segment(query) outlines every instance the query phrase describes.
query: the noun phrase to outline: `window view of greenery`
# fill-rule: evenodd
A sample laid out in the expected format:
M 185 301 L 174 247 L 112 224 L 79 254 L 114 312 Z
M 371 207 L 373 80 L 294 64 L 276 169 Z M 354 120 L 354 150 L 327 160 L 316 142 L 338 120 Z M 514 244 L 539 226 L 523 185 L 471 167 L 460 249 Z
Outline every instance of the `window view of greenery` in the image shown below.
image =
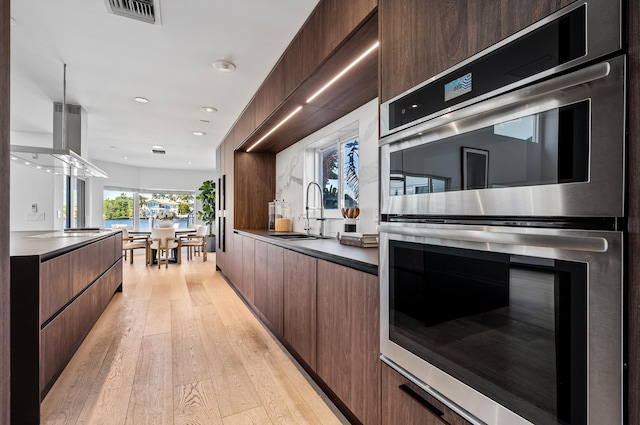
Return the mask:
M 324 206 L 325 209 L 337 209 L 343 207 L 354 207 L 358 205 L 359 193 L 359 154 L 358 156 L 359 144 L 358 139 L 353 139 L 325 150 L 319 151 L 319 159 L 320 181 L 322 182 Z M 341 206 L 339 202 L 341 198 L 343 202 Z
M 103 211 L 104 219 L 104 226 L 108 228 L 112 227 L 127 226 L 143 230 L 156 226 L 160 219 L 169 219 L 181 228 L 186 228 L 195 221 L 194 204 L 195 199 L 193 194 L 140 193 L 138 195 L 139 203 L 134 203 L 134 192 L 125 192 L 110 190 L 105 190 Z M 139 218 L 137 226 L 134 226 L 135 209 Z

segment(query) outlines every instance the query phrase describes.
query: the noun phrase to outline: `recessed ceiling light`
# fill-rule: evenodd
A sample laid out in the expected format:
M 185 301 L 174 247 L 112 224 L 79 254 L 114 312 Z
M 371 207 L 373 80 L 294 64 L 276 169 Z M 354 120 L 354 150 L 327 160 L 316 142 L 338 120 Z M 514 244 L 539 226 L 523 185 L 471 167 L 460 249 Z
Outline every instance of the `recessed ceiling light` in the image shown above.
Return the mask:
M 228 61 L 223 60 L 219 60 L 213 63 L 213 68 L 221 72 L 233 72 L 236 68 L 235 64 L 232 63 Z
M 211 113 L 217 112 L 217 109 L 213 107 L 209 106 L 204 106 L 200 109 L 204 112 Z
M 126 156 L 124 156 L 123 159 L 126 160 L 129 158 Z
M 196 136 L 203 136 L 207 134 L 205 132 L 195 131 L 192 133 Z
M 151 147 L 154 149 L 164 149 L 164 147 L 159 145 L 155 145 Z
M 190 161 L 189 160 L 187 164 L 190 165 L 193 163 Z
M 136 97 L 133 99 L 137 102 L 142 103 L 147 103 L 150 101 L 146 98 L 142 97 Z

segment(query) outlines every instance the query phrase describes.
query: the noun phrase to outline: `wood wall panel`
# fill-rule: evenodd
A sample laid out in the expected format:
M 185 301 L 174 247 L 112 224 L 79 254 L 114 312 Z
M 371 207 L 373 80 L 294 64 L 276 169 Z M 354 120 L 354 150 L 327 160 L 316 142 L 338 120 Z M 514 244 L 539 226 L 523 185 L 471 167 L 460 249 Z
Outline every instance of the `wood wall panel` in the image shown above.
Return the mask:
M 628 116 L 629 120 L 628 153 L 628 216 L 629 237 L 628 250 L 629 310 L 628 325 L 628 357 L 629 361 L 628 374 L 628 424 L 640 424 L 640 166 L 640 19 L 640 0 L 628 0 L 629 30 L 628 73 L 629 77 L 628 94 Z
M 297 87 L 302 83 L 305 77 L 304 67 L 305 63 L 303 57 L 305 53 L 304 35 L 301 32 L 306 30 L 303 28 L 293 40 L 283 55 L 277 66 L 282 67 L 283 77 L 283 99 L 285 99 L 294 92 Z
M 275 198 L 276 164 L 275 154 L 236 151 L 234 157 L 235 164 L 234 207 L 234 220 L 236 229 L 254 230 L 268 228 L 268 203 Z
M 317 372 L 320 377 L 345 404 L 363 424 L 379 424 L 380 367 L 379 294 L 378 277 L 339 265 L 318 259 L 317 271 Z
M 488 47 L 503 38 L 502 25 L 496 25 L 497 17 L 495 12 L 501 10 L 501 5 L 503 0 L 482 0 L 484 1 L 468 2 L 468 16 L 472 16 L 476 19 L 470 19 L 467 25 L 467 45 L 470 53 L 474 54 Z
M 255 105 L 255 123 L 260 123 L 266 119 L 282 102 L 285 96 L 284 89 L 284 67 L 279 63 L 271 72 L 256 94 L 254 99 Z
M 40 282 L 39 289 L 41 294 L 40 309 L 40 320 L 41 324 L 47 320 L 67 303 L 73 297 L 71 281 L 71 254 L 66 254 L 41 263 Z
M 243 294 L 246 300 L 251 304 L 255 304 L 255 239 L 248 237 L 242 237 L 243 250 L 243 257 L 242 266 Z
M 379 8 L 381 53 L 380 68 L 380 103 L 385 102 L 464 60 L 469 57 L 573 2 L 575 0 L 540 0 L 525 2 L 514 0 L 489 0 L 481 2 L 469 2 L 465 0 L 379 0 Z
M 316 286 L 317 259 L 309 256 L 286 250 L 284 257 L 284 294 L 283 315 L 284 337 L 311 369 L 316 370 L 316 335 L 317 331 L 316 312 L 317 291 Z
M 256 103 L 252 100 L 245 108 L 241 115 L 234 126 L 234 142 L 233 149 L 237 148 L 256 128 Z
M 10 141 L 9 131 L 10 125 L 10 0 L 0 0 L 0 118 L 0 423 L 6 424 L 10 423 L 10 400 L 9 396 L 10 380 L 10 263 L 9 243 L 10 169 L 9 149 Z

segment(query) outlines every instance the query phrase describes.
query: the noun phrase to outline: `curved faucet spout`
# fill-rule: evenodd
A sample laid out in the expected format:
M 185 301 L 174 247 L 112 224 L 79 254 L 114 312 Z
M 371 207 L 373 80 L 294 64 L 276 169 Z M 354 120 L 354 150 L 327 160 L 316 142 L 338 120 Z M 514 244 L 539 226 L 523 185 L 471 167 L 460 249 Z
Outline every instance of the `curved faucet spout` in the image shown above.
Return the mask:
M 323 191 L 321 186 L 317 182 L 313 181 L 308 184 L 306 192 L 306 222 L 305 229 L 307 232 L 307 234 L 310 234 L 310 230 L 311 228 L 309 222 L 309 191 L 312 186 L 317 186 L 320 196 L 320 218 L 315 220 L 320 220 L 319 236 L 322 237 L 324 230 L 324 210 Z

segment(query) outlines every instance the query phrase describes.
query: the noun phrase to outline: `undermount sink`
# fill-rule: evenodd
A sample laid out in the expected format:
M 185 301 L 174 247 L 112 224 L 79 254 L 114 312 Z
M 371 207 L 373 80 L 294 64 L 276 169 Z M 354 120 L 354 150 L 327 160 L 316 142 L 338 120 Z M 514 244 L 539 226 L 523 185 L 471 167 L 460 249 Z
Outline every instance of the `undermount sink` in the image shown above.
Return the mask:
M 271 236 L 279 239 L 292 240 L 308 240 L 323 239 L 327 239 L 327 237 L 315 235 L 301 234 L 293 234 L 289 233 L 287 234 L 273 234 L 269 236 Z

